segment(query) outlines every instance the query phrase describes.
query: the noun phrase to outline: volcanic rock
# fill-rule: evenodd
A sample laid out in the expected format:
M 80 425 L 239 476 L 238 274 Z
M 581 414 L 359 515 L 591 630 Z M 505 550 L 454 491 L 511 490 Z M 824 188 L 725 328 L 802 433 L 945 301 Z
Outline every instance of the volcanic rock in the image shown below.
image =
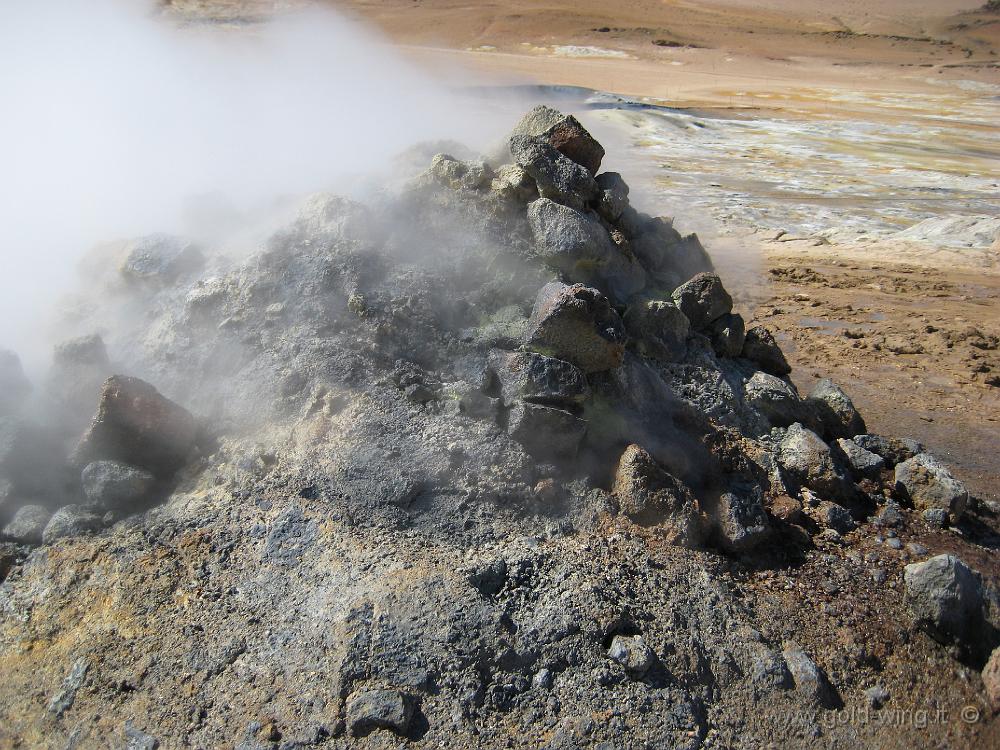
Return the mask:
M 758 487 L 735 486 L 720 495 L 716 512 L 717 529 L 721 546 L 729 551 L 740 553 L 748 551 L 768 539 L 771 534 L 771 529 Z
M 710 325 L 708 333 L 711 339 L 713 348 L 719 357 L 737 357 L 742 353 L 746 332 L 743 318 L 738 314 L 730 313 L 723 315 Z
M 952 522 L 956 521 L 964 514 L 969 498 L 969 494 L 963 483 L 956 479 L 947 468 L 936 461 L 930 454 L 922 453 L 896 465 L 895 470 L 896 489 L 903 496 L 909 498 L 919 510 L 942 509 L 948 513 Z
M 598 372 L 618 367 L 623 361 L 626 337 L 623 323 L 604 295 L 597 290 L 578 284 L 571 286 L 552 281 L 539 291 L 528 326 L 527 346 L 537 352 L 573 363 L 587 373 Z
M 597 176 L 596 181 L 601 193 L 596 208 L 601 217 L 611 223 L 617 222 L 629 204 L 629 187 L 617 172 L 606 172 Z
M 885 466 L 885 461 L 882 457 L 863 448 L 853 440 L 839 437 L 830 447 L 835 453 L 850 469 L 853 475 L 858 479 L 866 478 L 877 479 Z
M 793 386 L 780 378 L 758 370 L 744 385 L 744 395 L 749 404 L 766 418 L 773 426 L 787 426 L 804 418 L 804 406 Z
M 532 352 L 509 352 L 495 349 L 490 352 L 487 365 L 497 378 L 500 386 L 500 396 L 504 405 L 510 407 L 517 399 L 555 406 L 572 407 L 583 403 L 590 396 L 590 388 L 582 371 L 568 362 Z
M 826 677 L 816 664 L 798 646 L 790 645 L 783 650 L 782 655 L 795 684 L 795 690 L 811 705 L 822 708 L 834 708 L 833 691 Z
M 815 410 L 822 425 L 825 437 L 829 439 L 840 438 L 848 438 L 866 432 L 864 421 L 845 392 L 830 379 L 821 379 L 810 393 L 806 400 Z
M 571 115 L 567 116 L 552 108 L 543 105 L 539 105 L 527 113 L 515 127 L 512 132 L 511 139 L 523 137 L 540 139 L 556 149 L 567 157 L 588 170 L 591 175 L 596 175 L 600 168 L 601 162 L 605 154 L 604 148 L 590 134 L 576 118 Z M 514 150 L 513 144 L 511 148 L 512 154 Z
M 586 433 L 587 425 L 585 421 L 564 410 L 533 403 L 516 403 L 511 409 L 508 415 L 508 433 L 532 454 L 540 457 L 561 458 L 570 458 L 574 456 L 581 441 Z
M 792 481 L 798 485 L 807 487 L 824 498 L 836 501 L 850 500 L 854 495 L 852 484 L 842 471 L 835 461 L 828 446 L 813 432 L 796 423 L 789 427 L 780 445 L 778 457 L 778 463 Z
M 903 569 L 907 603 L 918 626 L 922 627 L 936 640 L 942 643 L 956 642 L 969 644 L 983 636 L 981 631 L 983 624 L 981 610 L 983 598 L 980 580 L 961 560 L 952 555 L 942 554 L 923 562 L 908 565 Z
M 746 358 L 758 364 L 764 371 L 777 376 L 784 376 L 790 373 L 791 369 L 773 336 L 766 328 L 759 326 L 747 330 L 742 355 Z
M 687 350 L 687 339 L 690 334 L 690 321 L 673 302 L 654 300 L 642 300 L 629 306 L 624 317 L 624 322 L 632 343 L 642 355 L 666 362 L 678 361 L 682 360 Z
M 828 528 L 832 528 L 841 534 L 845 534 L 857 527 L 851 514 L 847 509 L 840 505 L 829 501 L 823 501 L 818 505 L 813 514 L 820 524 Z
M 3 535 L 8 538 L 20 543 L 36 545 L 41 543 L 44 530 L 51 517 L 50 511 L 39 505 L 24 505 L 15 513 L 13 518 L 3 529 Z
M 634 444 L 627 447 L 619 461 L 615 476 L 612 492 L 618 502 L 620 511 L 634 522 L 645 526 L 666 523 L 675 531 L 675 542 L 691 547 L 700 541 L 698 504 L 687 487 L 667 472 L 640 446 Z
M 988 700 L 991 708 L 994 713 L 1000 713 L 1000 647 L 996 647 L 993 651 L 981 673 L 982 678 Z
M 180 276 L 199 270 L 204 264 L 204 258 L 200 250 L 191 242 L 181 237 L 160 233 L 156 233 L 134 240 L 127 249 L 127 256 L 121 267 L 121 274 L 128 281 L 135 283 L 166 285 L 172 283 Z
M 887 468 L 893 468 L 898 464 L 924 452 L 923 446 L 916 441 L 906 438 L 893 438 L 870 434 L 859 434 L 852 437 L 852 441 L 862 448 L 875 454 L 884 459 Z
M 607 230 L 596 220 L 578 211 L 544 197 L 528 205 L 528 221 L 533 233 L 539 254 L 546 264 L 563 272 L 570 281 L 587 283 L 607 289 L 617 298 L 626 299 L 646 285 L 645 271 L 636 261 L 625 256 L 612 242 Z
M 675 289 L 672 294 L 672 298 L 676 305 L 688 318 L 694 330 L 702 330 L 721 317 L 732 311 L 732 299 L 723 286 L 720 278 L 715 273 L 700 273 Z
M 130 465 L 112 461 L 97 461 L 89 464 L 82 470 L 82 486 L 89 503 L 106 510 L 126 510 L 134 507 L 146 498 L 156 482 L 155 477 L 147 471 Z
M 608 654 L 610 658 L 621 665 L 627 675 L 633 679 L 641 679 L 649 670 L 656 661 L 656 657 L 654 653 L 645 642 L 641 635 L 628 636 L 624 635 L 614 635 Z
M 103 525 L 101 517 L 80 505 L 67 505 L 56 511 L 49 520 L 44 529 L 42 540 L 44 544 L 51 544 L 61 538 L 80 535 L 100 530 Z
M 357 692 L 348 697 L 346 705 L 346 717 L 348 729 L 353 737 L 362 737 L 376 730 L 385 729 L 405 736 L 415 711 L 415 703 L 411 695 L 395 690 L 377 689 Z
M 548 143 L 537 139 L 520 136 L 513 136 L 510 141 L 510 147 L 516 163 L 535 180 L 539 195 L 575 209 L 582 209 L 598 195 L 599 189 L 591 173 L 585 168 L 565 156 Z
M 150 384 L 137 378 L 115 376 L 108 379 L 103 386 L 96 415 L 76 450 L 74 459 L 81 466 L 96 460 L 111 460 L 140 467 L 162 478 L 168 477 L 184 464 L 194 446 L 196 434 L 195 420 L 187 410 L 163 396 Z

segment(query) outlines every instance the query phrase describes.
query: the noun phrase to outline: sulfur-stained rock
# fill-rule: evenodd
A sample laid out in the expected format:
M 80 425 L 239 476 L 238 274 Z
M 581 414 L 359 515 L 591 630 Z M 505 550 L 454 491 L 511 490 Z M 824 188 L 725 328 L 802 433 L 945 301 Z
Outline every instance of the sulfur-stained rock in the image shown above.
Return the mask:
M 557 282 L 552 282 L 541 289 L 537 297 L 528 326 L 526 343 L 528 348 L 543 354 L 571 362 L 587 373 L 598 372 L 618 367 L 623 361 L 626 337 L 623 323 L 605 296 L 595 289 L 578 284 L 570 286 Z

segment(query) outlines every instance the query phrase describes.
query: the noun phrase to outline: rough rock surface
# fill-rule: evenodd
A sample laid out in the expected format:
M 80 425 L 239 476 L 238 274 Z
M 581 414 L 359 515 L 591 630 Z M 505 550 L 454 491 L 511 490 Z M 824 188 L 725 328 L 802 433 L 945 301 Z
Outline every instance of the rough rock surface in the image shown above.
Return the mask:
M 82 470 L 82 488 L 89 502 L 106 510 L 121 510 L 136 506 L 146 498 L 155 485 L 156 478 L 149 472 L 130 465 L 111 461 L 97 461 L 89 464 Z
M 568 145 L 584 136 L 573 127 L 546 141 L 550 123 L 515 146 L 523 166 L 475 156 L 454 144 L 419 151 L 427 170 L 372 198 L 369 206 L 325 193 L 306 200 L 299 215 L 242 255 L 203 248 L 204 265 L 155 282 L 124 281 L 118 261 L 90 258 L 75 331 L 101 331 L 100 383 L 72 398 L 85 422 L 69 415 L 65 374 L 84 366 L 86 347 L 33 386 L 31 408 L 0 417 L 0 495 L 6 522 L 26 504 L 54 513 L 42 535 L 0 543 L 0 747 L 395 747 L 638 747 L 891 746 L 925 741 L 915 728 L 841 722 L 830 706 L 869 707 L 868 688 L 884 686 L 891 708 L 933 696 L 955 712 L 982 699 L 983 685 L 941 644 L 914 632 L 904 599 L 903 566 L 950 545 L 982 575 L 978 644 L 997 646 L 988 505 L 970 502 L 954 533 L 930 527 L 882 472 L 851 481 L 806 414 L 786 428 L 772 403 L 753 399 L 759 370 L 788 372 L 776 341 L 752 327 L 739 357 L 722 333 L 737 328 L 720 290 L 690 297 L 700 330 L 672 303 L 672 291 L 713 267 L 697 238 L 631 207 L 623 179 L 588 172 L 596 162 Z M 597 240 L 643 270 L 644 288 L 571 286 L 565 268 L 546 262 L 528 214 L 541 195 L 584 217 Z M 120 462 L 155 476 L 156 486 L 136 505 L 129 470 L 114 513 L 87 505 L 97 462 Z M 993 726 L 950 723 L 950 743 L 983 746 Z M 858 527 L 844 535 L 817 520 L 835 501 Z M 881 456 L 896 444 L 857 435 L 858 446 Z M 965 650 L 976 671 L 987 655 Z
M 671 296 L 676 305 L 688 318 L 694 330 L 702 330 L 732 310 L 732 299 L 724 288 L 718 275 L 711 273 L 701 273 L 674 290 Z
M 824 435 L 827 439 L 846 438 L 865 433 L 866 429 L 864 422 L 851 400 L 843 390 L 829 379 L 821 379 L 806 398 L 806 402 L 813 407 L 822 426 Z
M 941 554 L 924 562 L 907 565 L 904 572 L 907 601 L 917 624 L 927 630 L 934 638 L 943 642 L 956 641 L 968 647 L 982 648 L 983 644 L 980 639 L 985 635 L 982 614 L 983 599 L 981 584 L 977 577 L 963 562 L 953 555 Z
M 968 503 L 969 495 L 965 486 L 952 475 L 950 471 L 927 453 L 921 453 L 896 465 L 895 470 L 896 487 L 903 495 L 911 500 L 916 507 L 922 510 L 941 509 L 947 513 L 953 522 L 962 516 Z

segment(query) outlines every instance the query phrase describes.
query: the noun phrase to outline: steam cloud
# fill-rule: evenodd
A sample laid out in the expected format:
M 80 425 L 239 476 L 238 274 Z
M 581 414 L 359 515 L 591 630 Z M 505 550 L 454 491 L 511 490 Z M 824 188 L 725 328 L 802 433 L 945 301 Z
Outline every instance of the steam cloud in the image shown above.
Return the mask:
M 507 126 L 457 103 L 443 85 L 416 71 L 368 30 L 329 11 L 316 9 L 280 18 L 248 32 L 174 27 L 157 18 L 149 5 L 108 0 L 53 0 L 45 3 L 6 3 L 0 6 L 0 133 L 2 260 L 0 296 L 0 346 L 18 349 L 28 365 L 41 366 L 49 347 L 35 344 L 41 317 L 72 279 L 77 260 L 94 242 L 163 230 L 202 236 L 225 218 L 230 225 L 251 222 L 283 196 L 321 189 L 357 194 L 364 184 L 360 176 L 377 174 L 398 151 L 422 139 L 453 137 L 477 143 Z

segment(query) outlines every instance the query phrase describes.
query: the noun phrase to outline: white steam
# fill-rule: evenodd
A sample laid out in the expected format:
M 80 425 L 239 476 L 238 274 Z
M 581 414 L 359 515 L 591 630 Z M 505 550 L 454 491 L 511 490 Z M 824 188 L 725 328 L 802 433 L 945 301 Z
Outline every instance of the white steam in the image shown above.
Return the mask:
M 192 232 L 217 205 L 249 220 L 281 196 L 323 189 L 351 192 L 355 175 L 370 175 L 387 167 L 394 154 L 422 139 L 456 138 L 480 142 L 508 124 L 487 121 L 458 103 L 443 87 L 416 71 L 371 32 L 328 11 L 312 10 L 243 31 L 172 27 L 141 3 L 107 0 L 0 3 L 0 344 L 34 358 L 42 353 L 30 350 L 37 320 L 67 286 L 80 256 L 96 242 L 159 230 Z

